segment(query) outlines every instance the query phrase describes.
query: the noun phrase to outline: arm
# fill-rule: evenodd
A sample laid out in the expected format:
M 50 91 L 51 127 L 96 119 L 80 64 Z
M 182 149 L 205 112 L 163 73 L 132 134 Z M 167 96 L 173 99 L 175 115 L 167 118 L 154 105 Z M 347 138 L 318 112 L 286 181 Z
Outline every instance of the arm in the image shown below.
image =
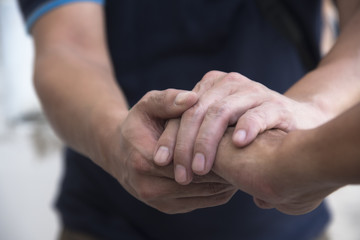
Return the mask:
M 317 68 L 302 78 L 283 95 L 277 93 L 239 74 L 233 73 L 210 72 L 200 81 L 194 89 L 200 96 L 198 103 L 184 113 L 181 119 L 181 124 L 172 123 L 168 126 L 177 126 L 178 131 L 166 130 L 164 134 L 159 141 L 158 146 L 165 146 L 169 151 L 168 158 L 154 158 L 158 165 L 166 165 L 174 157 L 175 172 L 176 180 L 183 184 L 190 183 L 192 176 L 192 171 L 202 175 L 209 172 L 214 161 L 218 144 L 228 126 L 237 124 L 233 135 L 233 143 L 239 147 L 244 147 L 256 138 L 258 134 L 268 129 L 276 128 L 287 132 L 299 129 L 307 129 L 316 127 L 331 119 L 355 104 L 360 100 L 360 41 L 360 32 L 358 28 L 360 21 L 360 5 L 358 0 L 350 1 L 337 1 L 340 13 L 341 32 L 340 36 L 332 50 L 321 62 Z
M 298 101 L 308 103 L 313 105 L 317 108 L 330 119 L 352 106 L 360 100 L 360 68 L 358 67 L 360 63 L 360 32 L 358 27 L 360 23 L 360 0 L 338 0 L 337 3 L 339 11 L 339 17 L 341 30 L 339 37 L 330 52 L 323 58 L 318 67 L 303 78 L 286 92 L 285 95 Z
M 260 134 L 257 139 L 246 148 L 239 149 L 231 145 L 231 137 L 229 133 L 225 135 L 220 145 L 214 167 L 215 172 L 224 177 L 240 189 L 254 196 L 255 203 L 261 208 L 275 208 L 287 214 L 304 214 L 316 208 L 323 200 L 327 196 L 337 189 L 348 184 L 360 184 L 360 124 L 360 103 L 354 107 L 327 123 L 315 129 L 293 131 L 288 134 L 273 130 Z
M 218 205 L 227 201 L 234 192 L 234 188 L 215 175 L 202 179 L 188 187 L 178 185 L 173 179 L 173 172 L 171 168 L 157 168 L 152 162 L 152 156 L 156 142 L 163 129 L 166 119 L 178 117 L 184 111 L 194 104 L 198 100 L 194 94 L 178 90 L 169 90 L 161 92 L 148 92 L 130 111 L 124 96 L 116 83 L 105 42 L 103 10 L 101 6 L 93 3 L 80 2 L 67 5 L 50 12 L 37 21 L 32 30 L 36 46 L 35 73 L 35 86 L 48 119 L 60 137 L 72 148 L 87 156 L 118 180 L 121 185 L 132 195 L 147 204 L 166 213 L 186 212 L 198 208 Z
M 34 83 L 47 117 L 59 136 L 70 146 L 82 154 L 93 157 L 92 151 L 99 147 L 93 145 L 95 136 L 112 130 L 106 128 L 114 127 L 126 118 L 128 111 L 127 103 L 119 88 L 116 84 L 105 42 L 103 15 L 101 6 L 91 3 L 76 3 L 67 5 L 50 12 L 37 21 L 32 30 L 35 42 L 36 53 Z M 107 163 L 96 162 L 101 166 Z M 94 158 L 97 162 L 101 159 Z
M 297 149 L 297 153 L 305 159 L 314 159 L 314 168 L 323 181 L 334 185 L 335 186 L 342 186 L 348 184 L 360 184 L 360 123 L 360 103 L 359 103 L 331 121 L 317 128 L 311 130 L 295 132 L 289 135 L 293 140 L 288 143 L 293 146 L 293 149 Z M 296 139 L 302 139 L 300 146 L 296 146 Z M 302 149 L 309 149 L 307 150 L 301 154 Z M 285 151 L 284 154 L 289 151 Z

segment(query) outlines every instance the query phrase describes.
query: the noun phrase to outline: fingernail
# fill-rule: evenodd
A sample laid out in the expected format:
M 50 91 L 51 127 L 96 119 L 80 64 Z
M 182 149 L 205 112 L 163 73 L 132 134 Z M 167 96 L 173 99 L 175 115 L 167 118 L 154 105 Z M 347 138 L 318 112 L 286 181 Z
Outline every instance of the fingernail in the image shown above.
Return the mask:
M 177 105 L 181 105 L 185 103 L 188 97 L 191 93 L 192 92 L 181 92 L 183 93 L 179 93 L 176 97 L 175 100 L 175 104 Z
M 169 149 L 166 147 L 162 146 L 161 145 L 155 155 L 154 160 L 155 162 L 159 164 L 163 164 L 167 162 L 168 158 L 170 153 L 169 154 Z
M 176 182 L 181 183 L 182 183 L 186 182 L 187 178 L 186 170 L 184 166 L 180 165 L 176 165 L 175 170 L 175 178 Z
M 205 159 L 204 155 L 200 153 L 196 153 L 194 158 L 193 161 L 192 165 L 192 169 L 197 172 L 203 172 L 205 169 Z
M 235 134 L 234 138 L 236 142 L 237 142 L 241 143 L 245 141 L 246 137 L 246 131 L 244 130 L 238 130 Z

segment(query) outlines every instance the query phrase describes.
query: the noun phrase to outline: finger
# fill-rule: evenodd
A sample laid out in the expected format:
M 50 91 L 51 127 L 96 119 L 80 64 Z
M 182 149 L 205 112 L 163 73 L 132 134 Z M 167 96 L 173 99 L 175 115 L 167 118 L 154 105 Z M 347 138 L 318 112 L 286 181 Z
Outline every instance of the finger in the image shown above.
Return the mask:
M 198 95 L 194 92 L 190 91 L 179 90 L 173 89 L 168 89 L 163 91 L 151 91 L 146 94 L 134 107 L 139 108 L 142 112 L 146 113 L 149 117 L 156 118 L 167 119 L 179 117 L 181 114 L 196 103 L 198 99 Z
M 227 73 L 219 71 L 214 71 L 216 70 L 212 71 L 211 71 L 205 74 L 201 80 L 197 83 L 193 89 L 194 93 L 195 92 L 200 96 L 202 95 L 210 89 L 218 82 L 222 80 L 227 74 Z
M 176 199 L 174 203 L 178 206 L 181 206 L 176 209 L 174 209 L 174 211 L 176 210 L 176 213 L 183 213 L 195 210 L 197 209 L 206 208 L 218 206 L 225 204 L 229 201 L 236 191 L 235 190 L 231 190 L 222 193 L 210 196 L 198 197 L 192 197 Z M 186 206 L 186 208 L 183 207 Z
M 193 143 L 196 138 L 197 133 L 197 129 L 200 127 L 202 115 L 204 113 L 200 113 L 200 110 L 195 110 L 198 111 L 193 117 L 186 117 L 186 113 L 183 115 L 178 133 L 177 134 L 176 143 L 174 153 L 174 165 L 175 179 L 178 183 L 183 184 L 187 184 L 191 182 L 193 175 L 191 169 L 191 160 L 193 156 Z M 186 128 L 189 126 L 192 126 L 190 130 Z
M 199 99 L 197 103 L 183 114 L 181 118 L 181 122 L 177 137 L 176 142 L 174 153 L 174 157 L 175 177 L 176 181 L 181 184 L 188 184 L 191 180 L 193 175 L 192 172 L 192 161 L 194 154 L 194 146 L 197 135 L 205 115 L 210 105 L 215 102 L 220 101 L 224 97 L 230 95 L 233 90 L 233 86 L 231 84 L 227 84 L 219 87 L 215 86 L 203 94 Z M 197 155 L 198 160 L 205 164 L 205 159 L 204 161 L 203 155 Z
M 175 174 L 175 179 L 179 182 L 187 183 L 190 181 L 187 176 L 191 177 L 192 171 L 198 174 L 202 175 L 209 172 L 214 162 L 217 146 L 229 123 L 233 123 L 244 111 L 261 103 L 268 97 L 268 89 L 262 85 L 255 82 L 237 73 L 221 74 L 222 79 L 213 82 L 213 87 L 201 95 L 197 103 L 183 114 L 176 144 L 174 156 L 175 171 L 178 170 L 179 174 Z M 222 100 L 225 96 L 227 101 Z M 231 101 L 233 97 L 236 101 Z M 227 103 L 228 99 L 230 99 L 230 103 Z M 209 105 L 214 107 L 209 109 Z M 204 118 L 205 112 L 207 117 Z M 191 149 L 193 154 L 191 157 Z M 191 164 L 191 169 L 188 168 Z
M 267 102 L 246 111 L 239 119 L 236 125 L 235 130 L 233 136 L 233 142 L 236 146 L 241 147 L 245 146 L 253 141 L 257 136 L 259 134 L 269 129 L 276 128 L 280 129 L 284 131 L 288 131 L 291 127 L 290 121 L 291 117 L 289 112 L 284 108 L 272 103 Z
M 228 126 L 234 124 L 243 113 L 255 103 L 241 95 L 231 95 L 209 107 L 198 133 L 194 146 L 194 158 L 192 162 L 192 169 L 196 174 L 203 175 L 208 173 L 211 169 L 215 159 L 218 145 L 222 138 Z
M 161 177 L 171 179 L 173 182 L 175 178 L 174 173 L 174 168 L 172 164 L 170 164 L 166 166 L 160 166 L 154 165 L 153 169 L 149 172 L 143 174 L 145 174 L 152 176 Z M 230 184 L 229 182 L 212 171 L 205 175 L 194 175 L 192 181 L 192 183 L 217 183 Z
M 137 195 L 143 200 L 148 201 L 162 199 L 187 198 L 190 197 L 206 197 L 211 196 L 232 190 L 236 190 L 234 186 L 228 184 L 216 183 L 191 183 L 187 186 L 181 185 L 177 183 L 171 179 L 150 176 L 146 178 L 141 177 L 142 181 L 137 180 L 136 178 L 132 179 L 131 185 L 137 190 Z
M 169 164 L 171 161 L 173 157 L 173 152 L 175 147 L 176 139 L 180 123 L 180 119 L 173 119 L 169 120 L 166 126 L 164 131 L 160 137 L 157 144 L 156 151 L 154 154 L 154 161 L 157 165 L 161 166 L 165 166 Z

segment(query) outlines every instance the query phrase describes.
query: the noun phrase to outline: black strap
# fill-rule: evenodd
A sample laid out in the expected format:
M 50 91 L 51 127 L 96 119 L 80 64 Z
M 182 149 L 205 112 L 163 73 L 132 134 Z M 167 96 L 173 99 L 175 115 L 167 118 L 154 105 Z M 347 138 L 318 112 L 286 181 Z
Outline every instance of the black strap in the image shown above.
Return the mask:
M 299 55 L 304 66 L 307 70 L 311 70 L 315 68 L 317 64 L 318 60 L 317 54 L 312 50 L 311 45 L 306 36 L 307 36 L 293 15 L 289 10 L 285 4 L 280 0 L 256 0 L 258 6 L 260 11 L 273 25 L 279 31 L 296 47 Z

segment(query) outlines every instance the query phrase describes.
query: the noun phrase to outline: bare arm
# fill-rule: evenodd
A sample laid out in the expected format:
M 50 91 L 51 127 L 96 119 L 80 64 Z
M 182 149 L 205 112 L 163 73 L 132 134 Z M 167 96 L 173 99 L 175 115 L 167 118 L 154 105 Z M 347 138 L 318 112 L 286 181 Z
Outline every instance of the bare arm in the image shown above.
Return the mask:
M 36 46 L 35 75 L 34 79 L 36 89 L 48 118 L 56 131 L 67 144 L 81 153 L 90 156 L 96 148 L 94 139 L 97 134 L 101 134 L 110 130 L 106 129 L 118 125 L 111 122 L 121 123 L 127 115 L 128 107 L 123 95 L 116 84 L 108 54 L 106 48 L 102 7 L 92 3 L 76 3 L 64 6 L 51 12 L 40 19 L 35 25 L 32 30 Z
M 320 176 L 327 182 L 338 186 L 342 186 L 348 184 L 360 184 L 360 114 L 360 102 L 358 104 L 331 121 L 317 128 L 310 130 L 291 133 L 289 137 L 293 139 L 293 145 L 296 145 L 296 139 L 303 139 L 298 146 L 293 146 L 301 156 L 300 152 L 304 149 L 308 149 L 308 151 L 302 153 L 304 159 L 315 160 L 315 164 L 314 167 Z
M 235 192 L 235 188 L 214 174 L 185 187 L 178 184 L 174 181 L 172 167 L 160 168 L 153 165 L 152 156 L 159 136 L 167 119 L 178 117 L 196 102 L 197 98 L 195 94 L 179 90 L 153 91 L 148 93 L 133 107 L 129 110 L 124 96 L 116 83 L 107 51 L 104 29 L 103 10 L 101 6 L 91 2 L 82 2 L 67 5 L 52 11 L 41 18 L 35 25 L 32 31 L 36 46 L 35 75 L 35 86 L 43 106 L 45 113 L 58 134 L 69 146 L 92 159 L 98 165 L 118 180 L 121 185 L 131 194 L 143 202 L 164 212 L 170 213 L 187 212 L 197 208 L 207 207 L 225 203 Z
M 313 105 L 322 112 L 323 120 L 334 119 L 314 129 L 293 131 L 287 134 L 283 132 L 272 130 L 258 136 L 256 140 L 246 148 L 240 149 L 232 146 L 229 133 L 224 137 L 219 148 L 214 170 L 221 176 L 227 176 L 227 180 L 235 185 L 240 189 L 249 193 L 254 196 L 255 203 L 260 207 L 267 208 L 276 208 L 283 212 L 290 214 L 302 214 L 310 211 L 317 207 L 325 197 L 344 185 L 360 183 L 360 123 L 360 86 L 360 33 L 359 29 L 360 19 L 360 1 L 337 1 L 340 13 L 341 34 L 335 45 L 328 55 L 322 60 L 318 68 L 307 75 L 287 91 L 285 95 L 300 102 Z
M 303 78 L 286 92 L 285 95 L 298 101 L 312 104 L 322 111 L 325 116 L 329 119 L 337 115 L 352 106 L 360 100 L 360 34 L 359 28 L 360 20 L 360 1 L 356 0 L 337 0 L 338 4 L 341 30 L 339 37 L 331 51 L 323 58 L 318 67 Z
M 271 130 L 262 134 L 252 143 L 248 147 L 241 149 L 232 146 L 230 132 L 224 137 L 220 145 L 214 169 L 219 175 L 224 177 L 240 189 L 252 195 L 257 205 L 263 208 L 275 208 L 287 214 L 304 214 L 316 208 L 326 196 L 346 184 L 360 184 L 360 103 L 336 118 L 317 128 L 309 130 L 298 130 L 286 134 L 277 130 Z

